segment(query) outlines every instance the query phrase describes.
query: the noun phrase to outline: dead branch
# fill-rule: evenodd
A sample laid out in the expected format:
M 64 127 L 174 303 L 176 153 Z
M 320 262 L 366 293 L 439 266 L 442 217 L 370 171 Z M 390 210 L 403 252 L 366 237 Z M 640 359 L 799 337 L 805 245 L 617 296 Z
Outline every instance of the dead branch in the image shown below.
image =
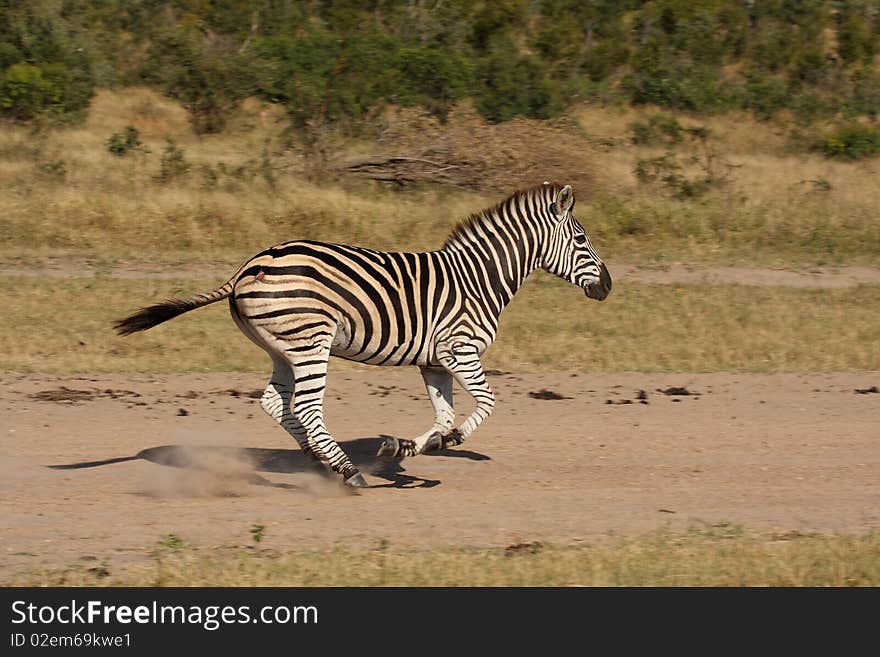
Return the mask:
M 369 155 L 346 159 L 333 167 L 341 173 L 354 175 L 382 182 L 388 182 L 401 185 L 430 182 L 448 184 L 460 187 L 474 187 L 473 172 L 467 162 L 458 162 L 442 161 L 421 156 L 399 155 Z

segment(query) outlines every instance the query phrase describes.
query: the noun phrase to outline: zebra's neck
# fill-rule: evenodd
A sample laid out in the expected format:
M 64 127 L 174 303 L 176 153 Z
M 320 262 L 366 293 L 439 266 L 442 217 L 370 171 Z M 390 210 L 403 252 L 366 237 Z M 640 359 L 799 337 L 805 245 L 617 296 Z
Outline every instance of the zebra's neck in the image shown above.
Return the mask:
M 538 267 L 540 258 L 539 247 L 542 231 L 539 225 L 523 220 L 512 203 L 517 201 L 510 199 L 489 211 L 473 216 L 456 228 L 442 248 L 443 252 L 454 254 L 461 265 L 462 272 L 469 280 L 481 297 L 490 302 L 497 318 L 508 304 L 529 275 Z

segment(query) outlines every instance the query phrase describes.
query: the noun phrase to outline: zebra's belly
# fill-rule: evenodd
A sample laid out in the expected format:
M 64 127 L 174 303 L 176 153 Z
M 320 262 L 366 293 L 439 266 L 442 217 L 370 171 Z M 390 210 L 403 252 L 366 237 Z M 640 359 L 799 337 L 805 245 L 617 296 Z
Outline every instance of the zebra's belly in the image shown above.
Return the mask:
M 370 364 L 395 366 L 406 365 L 427 365 L 430 360 L 431 352 L 429 341 L 418 336 L 410 337 L 403 337 L 390 335 L 387 340 L 374 339 L 364 344 L 359 340 L 357 335 L 353 335 L 350 329 L 340 325 L 331 345 L 331 355 L 349 360 Z

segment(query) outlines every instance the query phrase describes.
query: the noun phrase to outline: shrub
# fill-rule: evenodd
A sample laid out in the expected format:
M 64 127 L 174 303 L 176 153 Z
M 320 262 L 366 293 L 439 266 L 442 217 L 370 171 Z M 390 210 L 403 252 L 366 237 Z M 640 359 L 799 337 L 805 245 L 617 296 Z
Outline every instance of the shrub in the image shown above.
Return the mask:
M 663 156 L 638 160 L 634 172 L 639 182 L 645 184 L 660 183 L 677 198 L 682 199 L 694 198 L 703 195 L 709 188 L 712 183 L 711 177 L 705 177 L 690 179 L 683 175 L 681 166 L 671 154 L 667 153 Z
M 702 175 L 691 177 L 686 176 L 681 162 L 670 149 L 661 157 L 638 159 L 633 173 L 641 184 L 653 184 L 660 183 L 669 192 L 678 199 L 689 199 L 701 196 L 713 188 L 725 184 L 731 171 L 735 166 L 721 159 L 709 143 L 709 130 L 702 126 L 684 128 L 680 127 L 678 134 L 687 136 L 695 150 L 684 161 L 700 169 Z
M 846 63 L 869 62 L 875 54 L 877 49 L 877 38 L 872 32 L 870 24 L 865 16 L 861 16 L 856 12 L 852 11 L 848 12 L 844 10 L 842 19 L 839 24 L 837 37 L 838 43 L 838 54 Z
M 485 118 L 492 122 L 502 122 L 519 115 L 531 118 L 544 119 L 560 114 L 564 107 L 559 88 L 559 83 L 549 78 L 546 66 L 539 59 L 529 56 L 518 56 L 513 49 L 504 48 L 495 52 L 485 60 L 480 72 L 481 87 L 477 101 L 477 109 Z
M 249 71 L 245 59 L 234 47 L 230 40 L 222 38 L 206 39 L 194 29 L 181 28 L 161 32 L 152 40 L 148 59 L 141 72 L 146 81 L 161 86 L 169 96 L 180 101 L 190 113 L 190 120 L 194 131 L 198 134 L 219 132 L 223 130 L 228 116 L 238 101 L 253 92 L 253 74 L 259 72 L 255 66 Z
M 65 179 L 67 172 L 67 168 L 66 163 L 62 160 L 52 160 L 38 163 L 36 166 L 37 170 L 49 178 L 61 181 Z
M 683 137 L 684 129 L 675 117 L 667 114 L 658 113 L 650 116 L 646 122 L 640 121 L 632 123 L 630 127 L 632 134 L 631 140 L 633 144 L 642 145 L 648 145 L 661 143 L 669 145 L 681 142 Z
M 33 118 L 44 109 L 61 102 L 63 92 L 53 84 L 52 80 L 47 78 L 40 67 L 25 63 L 17 63 L 7 68 L 0 84 L 0 107 L 7 114 L 13 118 L 21 120 L 28 120 Z
M 391 37 L 376 34 L 354 35 L 348 39 L 323 29 L 312 28 L 294 37 L 280 36 L 263 40 L 258 46 L 259 58 L 267 63 L 267 73 L 257 86 L 260 94 L 269 100 L 284 102 L 295 126 L 301 128 L 328 122 L 342 121 L 357 122 L 392 93 L 397 72 L 394 66 L 394 54 L 399 46 Z
M 880 131 L 876 127 L 859 124 L 849 124 L 840 127 L 820 140 L 818 147 L 827 157 L 849 160 L 855 160 L 880 155 Z
M 631 73 L 624 78 L 622 87 L 629 95 L 631 102 L 636 105 L 652 104 L 660 106 L 699 112 L 714 112 L 722 109 L 730 104 L 730 100 L 716 70 L 707 66 L 693 63 L 659 44 L 655 44 L 642 49 L 633 60 Z
M 399 99 L 403 104 L 418 104 L 423 106 L 433 115 L 444 121 L 454 102 L 470 93 L 473 85 L 473 67 L 469 60 L 460 55 L 432 46 L 424 47 L 402 47 L 396 57 L 396 66 L 400 72 Z
M 624 42 L 602 42 L 588 50 L 584 58 L 583 68 L 591 80 L 595 82 L 606 78 L 617 68 L 626 63 L 629 57 L 629 49 Z
M 139 138 L 139 131 L 133 126 L 127 126 L 123 132 L 114 134 L 108 139 L 107 144 L 108 151 L 113 154 L 120 157 L 126 155 L 129 151 L 139 148 L 142 144 Z
M 789 99 L 789 88 L 783 79 L 754 72 L 747 73 L 744 89 L 743 107 L 752 110 L 756 117 L 763 120 L 769 119 L 777 112 L 787 106 Z
M 876 72 L 869 67 L 865 67 L 856 71 L 852 77 L 853 88 L 851 104 L 853 109 L 856 113 L 869 115 L 875 118 L 880 110 L 880 73 Z
M 68 118 L 86 108 L 93 92 L 91 47 L 98 39 L 96 26 L 82 20 L 82 14 L 88 11 L 80 0 L 19 2 L 8 0 L 0 0 L 0 113 L 15 120 L 28 121 L 37 117 Z
M 17 63 L 22 62 L 24 58 L 20 51 L 12 44 L 5 42 L 0 42 L 0 70 L 5 70 L 10 66 Z
M 159 182 L 168 182 L 173 179 L 181 177 L 188 173 L 191 167 L 190 163 L 185 158 L 185 153 L 172 139 L 168 138 L 160 162 L 160 171 L 156 177 Z
M 378 115 L 385 103 L 422 106 L 443 121 L 455 101 L 470 96 L 484 117 L 500 122 L 519 115 L 539 118 L 554 116 L 572 99 L 591 97 L 705 113 L 745 107 L 764 119 L 783 109 L 793 110 L 802 122 L 840 110 L 847 116 L 879 113 L 876 55 L 880 47 L 880 21 L 875 0 L 805 1 L 677 0 L 576 2 L 572 0 L 499 0 L 475 2 L 354 2 L 350 0 L 315 2 L 177 0 L 170 2 L 47 0 L 29 2 L 0 1 L 0 115 L 18 120 L 73 115 L 86 107 L 96 79 L 104 86 L 145 83 L 159 88 L 186 106 L 196 133 L 219 132 L 241 99 L 254 94 L 285 104 L 293 124 L 317 143 L 330 125 L 359 131 L 362 122 Z
M 491 2 L 482 3 L 471 20 L 471 32 L 469 42 L 479 52 L 486 52 L 492 43 L 500 37 L 507 31 L 517 27 L 522 28 L 526 22 L 527 4 L 524 0 L 495 0 Z

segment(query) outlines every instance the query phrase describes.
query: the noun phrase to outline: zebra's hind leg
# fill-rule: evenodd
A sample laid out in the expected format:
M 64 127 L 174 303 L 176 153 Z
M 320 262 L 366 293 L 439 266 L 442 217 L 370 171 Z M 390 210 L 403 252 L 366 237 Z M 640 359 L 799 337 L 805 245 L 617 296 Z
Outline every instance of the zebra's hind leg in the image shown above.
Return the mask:
M 306 429 L 292 413 L 291 403 L 294 395 L 294 376 L 290 364 L 283 360 L 273 357 L 273 375 L 262 396 L 260 402 L 262 409 L 295 439 L 308 460 L 317 471 L 323 474 L 328 474 L 328 468 L 315 453 L 309 443 Z
M 308 459 L 312 461 L 322 474 L 327 472 L 327 467 L 310 444 L 306 430 L 292 412 L 291 403 L 294 391 L 294 377 L 292 367 L 283 354 L 284 344 L 270 333 L 258 330 L 244 319 L 234 297 L 230 297 L 230 309 L 233 320 L 245 336 L 265 351 L 273 360 L 273 375 L 262 396 L 260 403 L 264 411 L 284 428 L 296 440 Z
M 323 403 L 330 350 L 329 344 L 318 346 L 292 346 L 285 349 L 285 354 L 292 367 L 295 388 L 293 402 L 293 414 L 306 431 L 308 443 L 314 453 L 334 471 L 342 476 L 346 484 L 353 487 L 368 487 L 367 482 L 326 428 L 323 413 Z

